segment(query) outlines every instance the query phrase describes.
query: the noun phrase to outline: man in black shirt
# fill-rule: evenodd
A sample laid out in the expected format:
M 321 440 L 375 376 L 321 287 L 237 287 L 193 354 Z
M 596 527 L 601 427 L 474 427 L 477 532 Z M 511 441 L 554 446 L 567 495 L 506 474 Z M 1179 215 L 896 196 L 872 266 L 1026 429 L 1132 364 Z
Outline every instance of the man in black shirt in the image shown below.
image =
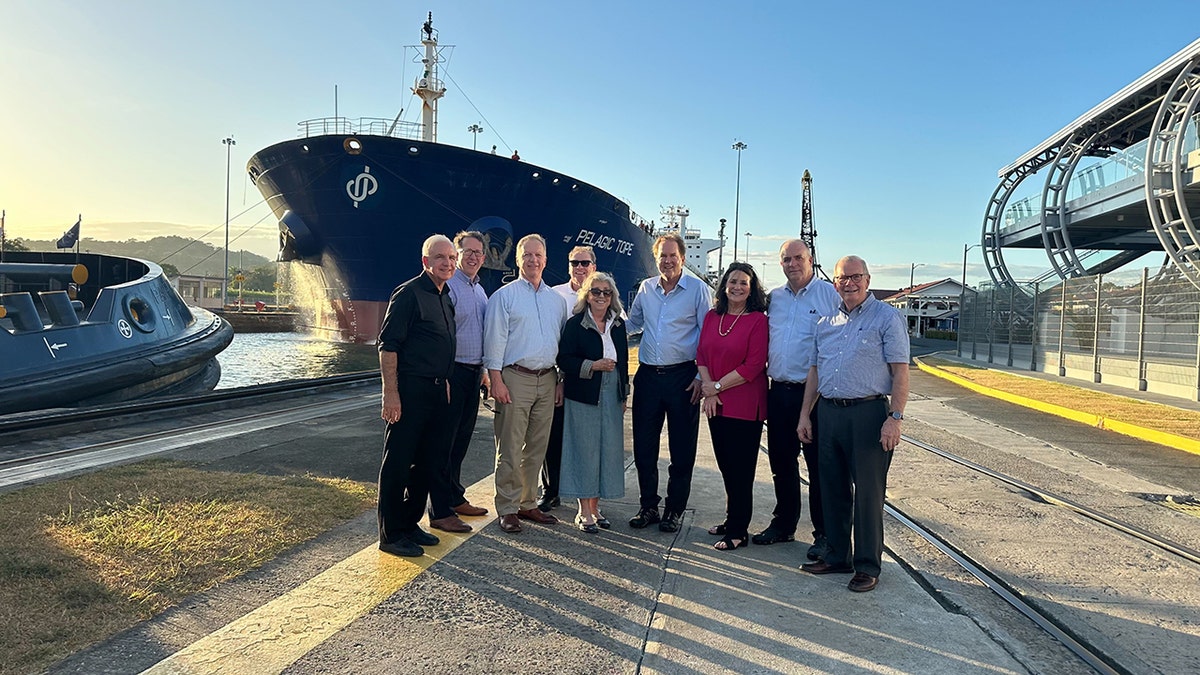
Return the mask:
M 422 248 L 423 273 L 399 286 L 390 299 L 379 337 L 380 368 L 383 385 L 381 418 L 388 423 L 378 489 L 379 550 L 395 555 L 416 557 L 424 554 L 423 546 L 437 545 L 438 538 L 418 527 L 428 497 L 432 497 L 431 514 L 456 517 L 448 502 L 447 490 L 430 490 L 447 462 L 453 431 L 445 421 L 449 400 L 449 379 L 454 367 L 456 326 L 453 306 L 446 283 L 455 272 L 458 254 L 450 239 L 436 234 L 425 241 Z

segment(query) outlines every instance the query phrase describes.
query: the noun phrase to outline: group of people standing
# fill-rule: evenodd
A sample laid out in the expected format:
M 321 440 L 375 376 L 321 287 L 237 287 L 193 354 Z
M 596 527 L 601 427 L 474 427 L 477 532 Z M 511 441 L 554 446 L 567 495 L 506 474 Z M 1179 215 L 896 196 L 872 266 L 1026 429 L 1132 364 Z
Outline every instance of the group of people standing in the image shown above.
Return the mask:
M 766 294 L 752 265 L 735 261 L 725 270 L 714 295 L 702 280 L 684 274 L 685 241 L 675 232 L 658 236 L 652 248 L 660 275 L 643 280 L 626 316 L 614 278 L 598 270 L 591 247 L 571 249 L 569 281 L 553 288 L 542 282 L 547 246 L 540 235 L 527 235 L 517 243 L 519 277 L 487 297 L 477 281 L 485 244 L 480 232 L 462 232 L 454 239 L 430 236 L 423 248 L 423 274 L 395 289 L 378 341 L 384 388 L 382 416 L 388 423 L 379 489 L 380 550 L 398 555 L 419 555 L 438 538 L 417 526 L 427 502 L 431 528 L 460 533 L 472 529 L 460 516 L 486 516 L 488 509 L 467 502 L 459 474 L 478 411 L 481 383 L 495 400 L 495 507 L 502 532 L 520 533 L 523 520 L 550 525 L 562 498 L 579 500 L 574 524 L 587 534 L 611 527 L 598 501 L 624 497 L 624 415 L 630 395 L 628 335 L 641 332 L 632 396 L 633 457 L 638 476 L 639 509 L 628 525 L 678 532 L 690 497 L 701 411 L 706 417 L 727 500 L 725 520 L 709 528 L 718 551 L 794 541 L 801 514 L 799 459 L 803 455 L 810 479 L 809 512 L 814 537 L 802 569 L 813 574 L 855 573 L 848 587 L 856 592 L 875 589 L 881 566 L 883 500 L 891 452 L 898 443 L 908 389 L 909 342 L 904 317 L 870 295 L 867 263 L 852 255 L 837 261 L 833 283 L 815 277 L 811 253 L 800 239 L 786 241 L 780 249 L 780 264 L 788 282 Z M 764 421 L 776 501 L 770 525 L 750 536 L 754 477 Z M 660 496 L 659 455 L 664 422 L 667 426 L 669 460 L 665 496 Z

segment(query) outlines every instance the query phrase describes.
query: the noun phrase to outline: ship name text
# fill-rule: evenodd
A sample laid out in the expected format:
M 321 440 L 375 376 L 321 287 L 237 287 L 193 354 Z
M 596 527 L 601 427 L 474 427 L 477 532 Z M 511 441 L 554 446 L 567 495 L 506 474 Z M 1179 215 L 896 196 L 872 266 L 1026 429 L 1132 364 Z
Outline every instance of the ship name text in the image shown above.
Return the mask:
M 619 254 L 631 256 L 634 245 L 633 243 L 609 235 L 599 234 L 591 230 L 581 229 L 578 234 L 575 240 L 577 244 L 591 246 L 594 248 L 610 251 L 614 251 Z

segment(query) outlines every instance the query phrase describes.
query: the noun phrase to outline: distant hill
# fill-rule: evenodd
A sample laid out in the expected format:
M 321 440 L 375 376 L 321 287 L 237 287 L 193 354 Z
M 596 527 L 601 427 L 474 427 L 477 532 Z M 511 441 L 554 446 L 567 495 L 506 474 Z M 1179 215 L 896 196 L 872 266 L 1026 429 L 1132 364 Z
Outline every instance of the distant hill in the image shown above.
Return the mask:
M 175 236 L 158 236 L 145 241 L 134 239 L 115 242 L 83 238 L 80 243 L 80 250 L 149 260 L 161 264 L 166 263 L 173 264 L 183 274 L 221 277 L 224 260 L 223 249 L 206 243 Z M 247 271 L 274 261 L 265 257 L 246 251 L 231 250 L 229 256 L 230 267 L 236 269 L 240 266 Z M 32 250 L 56 250 L 54 240 L 26 240 L 22 242 Z

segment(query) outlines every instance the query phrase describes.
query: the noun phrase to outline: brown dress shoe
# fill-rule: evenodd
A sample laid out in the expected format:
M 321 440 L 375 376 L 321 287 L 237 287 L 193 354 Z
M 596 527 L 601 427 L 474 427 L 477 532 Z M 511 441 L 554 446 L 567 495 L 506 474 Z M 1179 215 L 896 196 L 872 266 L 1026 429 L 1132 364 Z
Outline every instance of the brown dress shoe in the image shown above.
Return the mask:
M 522 519 L 528 520 L 542 524 L 554 524 L 558 522 L 558 519 L 550 514 L 545 513 L 534 507 L 533 509 L 519 510 L 516 515 Z
M 431 528 L 449 532 L 463 533 L 472 531 L 472 526 L 466 523 L 456 516 L 453 515 L 428 521 Z
M 467 516 L 481 516 L 486 515 L 489 513 L 488 509 L 473 505 L 469 502 L 465 502 L 453 508 L 453 509 L 458 515 Z
M 847 586 L 850 591 L 859 592 L 867 592 L 872 590 L 876 587 L 878 578 L 863 573 L 856 573 Z
M 818 575 L 836 573 L 850 573 L 855 571 L 851 566 L 834 566 L 822 560 L 815 562 L 802 564 L 801 569 L 806 572 Z
M 522 527 L 519 521 L 517 514 L 507 514 L 499 517 L 498 520 L 500 529 L 507 533 L 518 533 L 522 531 Z

